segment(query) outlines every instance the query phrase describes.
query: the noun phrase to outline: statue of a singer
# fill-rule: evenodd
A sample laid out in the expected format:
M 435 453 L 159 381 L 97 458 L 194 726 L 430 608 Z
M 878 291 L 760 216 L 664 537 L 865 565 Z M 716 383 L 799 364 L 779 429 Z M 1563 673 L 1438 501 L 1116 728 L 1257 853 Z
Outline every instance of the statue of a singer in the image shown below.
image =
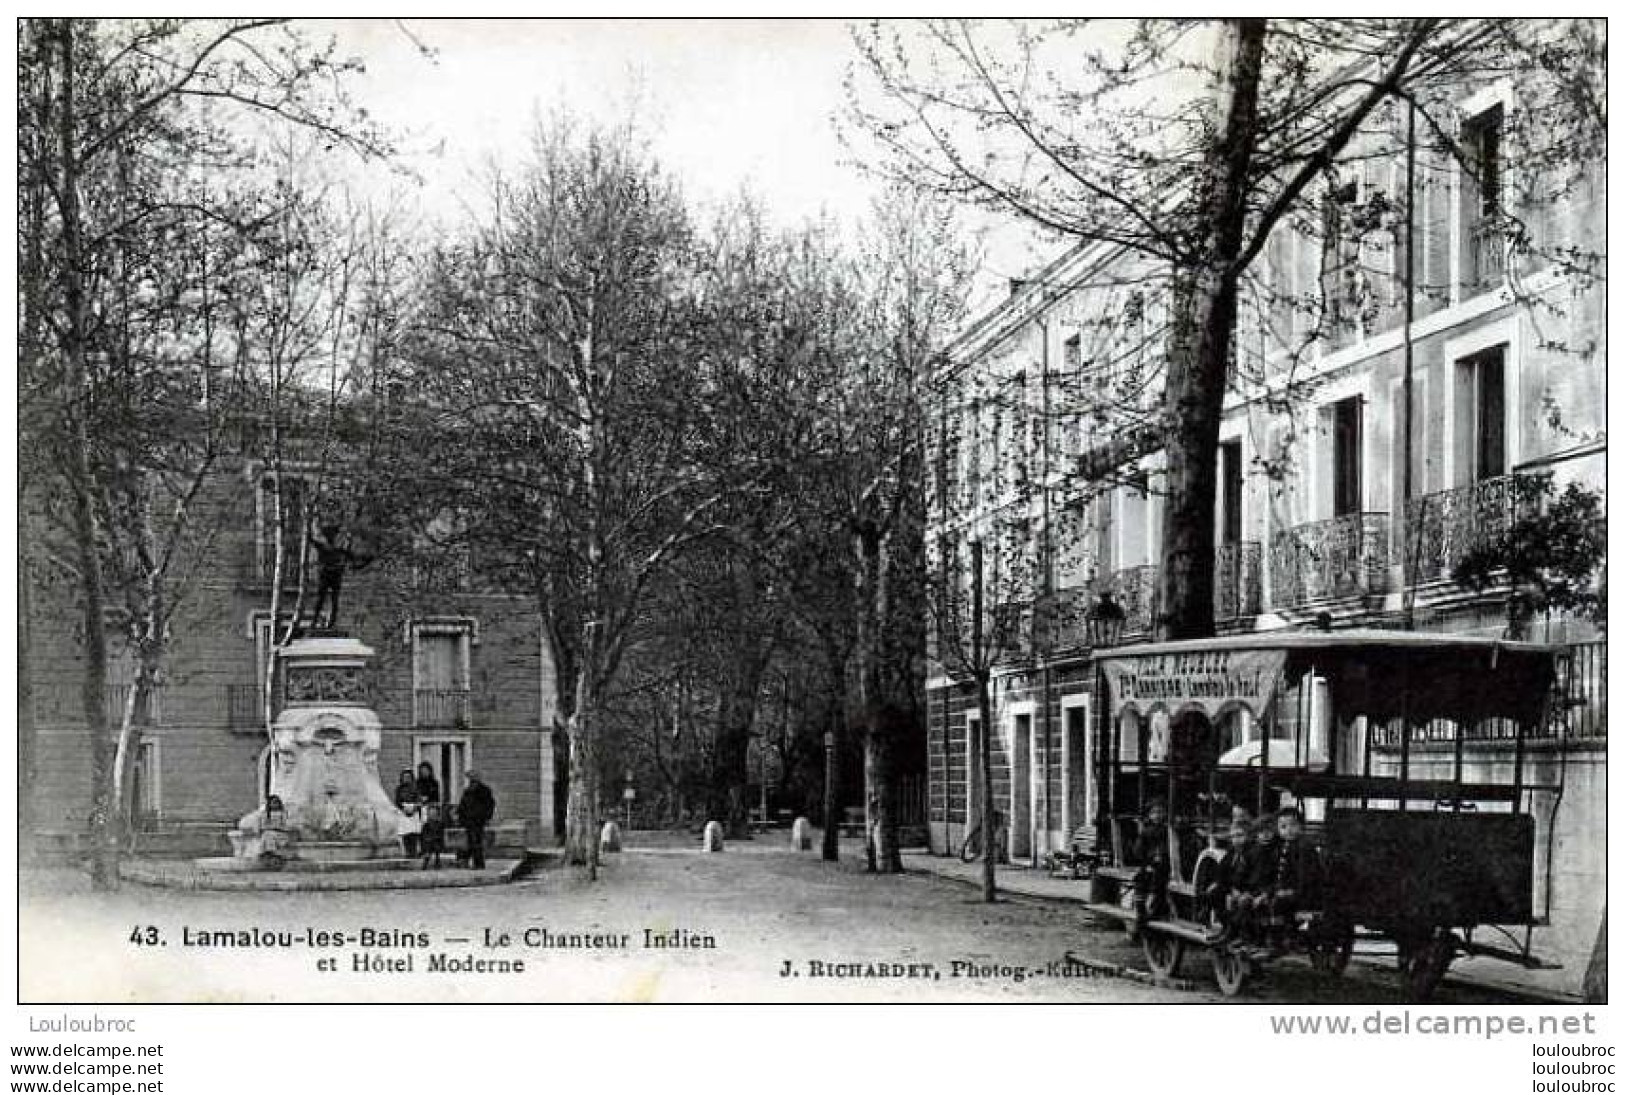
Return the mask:
M 339 614 L 339 602 L 344 576 L 348 568 L 363 569 L 372 562 L 372 557 L 354 551 L 337 520 L 324 521 L 310 536 L 310 541 L 317 554 L 317 594 L 312 616 L 313 625 L 329 629 L 336 628 Z M 324 622 L 322 615 L 324 605 L 329 610 Z

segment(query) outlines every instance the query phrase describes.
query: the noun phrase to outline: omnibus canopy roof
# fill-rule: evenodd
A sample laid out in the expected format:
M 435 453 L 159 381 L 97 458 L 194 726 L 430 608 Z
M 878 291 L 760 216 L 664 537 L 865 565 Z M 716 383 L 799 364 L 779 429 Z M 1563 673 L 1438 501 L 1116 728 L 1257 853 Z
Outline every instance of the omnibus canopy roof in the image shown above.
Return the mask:
M 1279 689 L 1283 674 L 1291 681 L 1310 669 L 1327 679 L 1338 718 L 1361 715 L 1380 720 L 1403 716 L 1415 722 L 1445 717 L 1464 724 L 1501 716 L 1525 723 L 1536 721 L 1551 688 L 1557 647 L 1488 638 L 1376 630 L 1259 633 L 1142 645 L 1095 653 L 1108 685 L 1112 716 L 1131 709 L 1144 713 L 1161 707 L 1175 714 L 1194 707 L 1215 718 L 1227 708 L 1244 707 L 1261 716 Z

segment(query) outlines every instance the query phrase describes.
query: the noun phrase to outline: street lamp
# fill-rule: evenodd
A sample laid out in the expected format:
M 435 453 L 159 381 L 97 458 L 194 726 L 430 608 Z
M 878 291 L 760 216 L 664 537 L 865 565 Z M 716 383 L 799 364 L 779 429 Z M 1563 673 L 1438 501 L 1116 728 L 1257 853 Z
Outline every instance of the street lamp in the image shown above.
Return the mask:
M 1096 649 L 1114 647 L 1120 639 L 1126 618 L 1126 613 L 1109 591 L 1102 591 L 1085 614 L 1085 624 L 1091 648 Z

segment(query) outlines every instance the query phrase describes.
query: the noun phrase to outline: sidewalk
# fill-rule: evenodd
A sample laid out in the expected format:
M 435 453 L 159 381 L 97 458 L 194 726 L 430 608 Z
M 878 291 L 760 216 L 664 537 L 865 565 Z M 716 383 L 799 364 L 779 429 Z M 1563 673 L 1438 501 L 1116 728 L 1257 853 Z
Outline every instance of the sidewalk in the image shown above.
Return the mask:
M 1028 897 L 1082 903 L 1089 900 L 1089 881 L 1052 876 L 1047 871 L 1016 865 L 998 865 L 995 871 L 996 885 L 1000 892 Z M 956 857 L 937 856 L 921 851 L 902 851 L 903 863 L 906 871 L 927 874 L 980 886 L 983 868 L 980 861 L 964 862 Z

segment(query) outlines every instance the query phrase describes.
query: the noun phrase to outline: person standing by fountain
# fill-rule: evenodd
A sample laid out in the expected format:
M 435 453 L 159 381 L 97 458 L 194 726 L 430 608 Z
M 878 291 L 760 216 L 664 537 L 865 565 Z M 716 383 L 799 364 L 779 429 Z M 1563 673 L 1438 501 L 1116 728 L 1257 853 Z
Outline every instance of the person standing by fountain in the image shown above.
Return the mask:
M 494 814 L 495 802 L 493 793 L 483 782 L 477 770 L 467 773 L 467 786 L 458 804 L 458 818 L 467 836 L 468 865 L 475 869 L 483 869 L 485 865 L 484 847 L 486 827 Z
M 422 799 L 411 769 L 407 768 L 401 770 L 397 787 L 394 793 L 394 801 L 397 807 L 404 809 L 406 802 L 421 804 Z
M 420 835 L 422 828 L 421 798 L 411 768 L 401 769 L 397 787 L 394 794 L 394 803 L 404 817 L 397 830 L 401 840 L 404 857 L 415 858 L 419 853 Z
M 419 764 L 416 785 L 417 792 L 420 803 L 425 806 L 432 803 L 437 804 L 441 801 L 440 785 L 435 776 L 433 767 L 430 762 L 424 761 Z

